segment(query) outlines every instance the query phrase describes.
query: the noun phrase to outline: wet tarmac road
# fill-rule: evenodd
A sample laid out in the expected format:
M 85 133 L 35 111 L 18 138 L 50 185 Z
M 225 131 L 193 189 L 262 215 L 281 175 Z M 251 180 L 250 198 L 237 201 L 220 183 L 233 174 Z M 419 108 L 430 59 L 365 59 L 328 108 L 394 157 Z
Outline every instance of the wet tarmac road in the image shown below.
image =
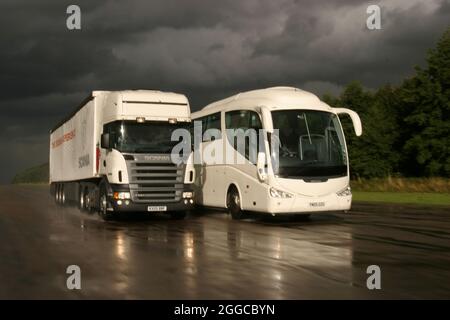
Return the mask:
M 185 221 L 174 221 L 164 217 L 134 218 L 105 223 L 95 215 L 81 213 L 75 208 L 62 208 L 55 205 L 49 195 L 47 187 L 0 186 L 0 298 L 117 299 L 311 299 L 450 298 L 450 208 L 422 209 L 355 204 L 350 214 L 317 214 L 308 221 L 291 221 L 283 219 L 253 219 L 234 221 L 224 213 L 208 211 L 193 212 Z M 366 286 L 366 268 L 373 264 L 381 267 L 381 290 L 368 290 Z M 66 267 L 77 264 L 81 269 L 81 290 L 68 290 L 66 286 Z

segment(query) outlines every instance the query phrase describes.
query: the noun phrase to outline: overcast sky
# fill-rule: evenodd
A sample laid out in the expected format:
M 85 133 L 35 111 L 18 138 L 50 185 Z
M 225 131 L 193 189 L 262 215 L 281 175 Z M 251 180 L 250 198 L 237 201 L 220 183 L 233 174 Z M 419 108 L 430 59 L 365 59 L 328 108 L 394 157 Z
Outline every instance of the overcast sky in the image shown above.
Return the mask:
M 337 1 L 295 0 L 160 0 L 93 1 L 0 0 L 0 109 L 0 143 L 2 147 L 0 183 L 8 183 L 18 170 L 48 161 L 48 130 L 93 90 L 136 89 L 159 89 L 184 93 L 189 97 L 194 111 L 208 103 L 240 91 L 277 85 L 297 86 L 320 95 L 327 92 L 338 94 L 343 86 L 353 80 L 360 80 L 367 88 L 375 88 L 386 83 L 397 84 L 405 77 L 413 73 L 413 65 L 423 65 L 427 50 L 433 46 L 450 23 L 450 0 Z M 82 10 L 81 30 L 69 31 L 66 27 L 66 8 L 71 4 L 78 4 Z M 373 3 L 381 7 L 381 30 L 366 29 L 367 7 Z

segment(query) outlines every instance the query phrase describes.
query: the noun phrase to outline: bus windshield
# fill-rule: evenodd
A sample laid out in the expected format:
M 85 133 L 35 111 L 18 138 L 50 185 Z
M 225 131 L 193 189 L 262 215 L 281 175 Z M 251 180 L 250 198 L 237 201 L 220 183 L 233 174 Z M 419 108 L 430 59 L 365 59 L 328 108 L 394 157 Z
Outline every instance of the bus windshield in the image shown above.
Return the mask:
M 170 153 L 175 145 L 179 143 L 179 141 L 171 141 L 172 132 L 176 129 L 180 128 L 189 129 L 189 124 L 184 123 L 170 124 L 168 122 L 154 121 L 142 123 L 138 123 L 134 121 L 116 121 L 105 125 L 104 132 L 110 134 L 110 139 L 112 139 L 114 149 L 126 153 Z
M 273 165 L 276 176 L 288 178 L 329 178 L 347 175 L 347 159 L 343 133 L 338 119 L 336 115 L 328 112 L 308 110 L 298 110 L 288 110 L 272 111 L 273 127 L 278 130 L 279 148 L 278 160 Z

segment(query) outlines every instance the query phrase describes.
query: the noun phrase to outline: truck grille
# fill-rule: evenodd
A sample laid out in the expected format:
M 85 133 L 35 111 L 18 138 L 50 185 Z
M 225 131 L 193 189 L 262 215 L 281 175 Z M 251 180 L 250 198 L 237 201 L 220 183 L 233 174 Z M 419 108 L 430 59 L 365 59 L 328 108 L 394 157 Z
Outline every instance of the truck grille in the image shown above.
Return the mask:
M 147 156 L 138 154 L 134 154 L 134 161 L 127 161 L 128 170 L 130 182 L 131 201 L 145 203 L 179 202 L 181 199 L 183 188 L 185 169 L 185 164 L 178 165 L 171 162 L 170 156 L 165 155 L 151 156 Z

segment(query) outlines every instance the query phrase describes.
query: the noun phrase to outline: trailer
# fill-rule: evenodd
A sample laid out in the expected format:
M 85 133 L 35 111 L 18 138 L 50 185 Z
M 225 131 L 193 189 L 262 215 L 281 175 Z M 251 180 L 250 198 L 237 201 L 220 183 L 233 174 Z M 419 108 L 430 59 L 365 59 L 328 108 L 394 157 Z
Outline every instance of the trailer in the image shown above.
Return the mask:
M 125 91 L 93 91 L 73 112 L 50 131 L 49 174 L 50 191 L 58 205 L 76 204 L 81 211 L 96 212 L 105 220 L 111 219 L 119 212 L 169 213 L 173 218 L 182 219 L 186 215 L 186 211 L 192 208 L 194 203 L 192 186 L 195 176 L 191 153 L 181 155 L 183 161 L 175 162 L 171 156 L 172 149 L 179 142 L 171 140 L 173 131 L 180 128 L 189 130 L 191 120 L 189 100 L 182 94 L 149 90 L 127 90 Z

